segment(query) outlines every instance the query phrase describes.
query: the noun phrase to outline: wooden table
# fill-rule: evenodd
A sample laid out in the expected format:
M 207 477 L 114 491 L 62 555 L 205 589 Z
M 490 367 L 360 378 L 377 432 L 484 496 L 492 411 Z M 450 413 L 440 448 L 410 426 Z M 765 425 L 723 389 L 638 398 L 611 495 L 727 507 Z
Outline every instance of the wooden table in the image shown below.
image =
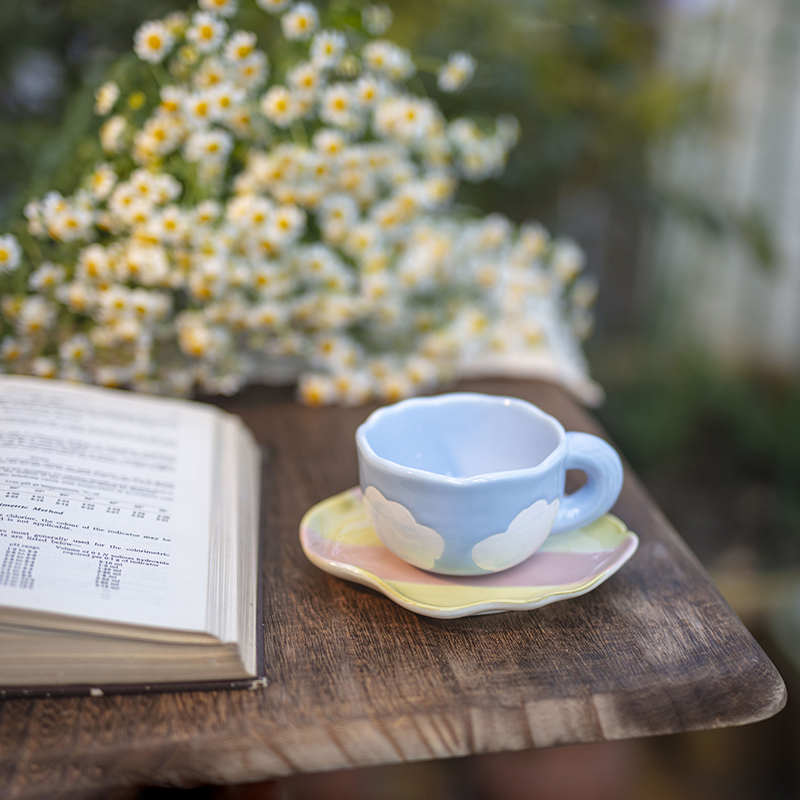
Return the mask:
M 313 504 L 358 483 L 354 430 L 372 409 L 307 409 L 294 404 L 288 391 L 253 389 L 221 404 L 242 416 L 269 453 L 264 474 L 262 517 L 267 689 L 255 691 L 205 692 L 90 698 L 8 700 L 0 705 L 0 796 L 44 798 L 106 797 L 112 789 L 160 783 L 187 786 L 208 783 L 246 782 L 294 773 L 644 736 L 750 723 L 770 716 L 782 709 L 787 695 L 779 675 L 629 469 L 615 512 L 641 537 L 639 552 L 613 578 L 588 595 L 536 610 L 445 621 L 413 615 L 369 589 L 341 581 L 313 567 L 301 552 L 297 534 L 300 517 Z M 563 393 L 552 385 L 523 381 L 484 381 L 461 385 L 466 389 L 525 397 L 559 418 L 568 430 L 599 431 L 595 422 Z

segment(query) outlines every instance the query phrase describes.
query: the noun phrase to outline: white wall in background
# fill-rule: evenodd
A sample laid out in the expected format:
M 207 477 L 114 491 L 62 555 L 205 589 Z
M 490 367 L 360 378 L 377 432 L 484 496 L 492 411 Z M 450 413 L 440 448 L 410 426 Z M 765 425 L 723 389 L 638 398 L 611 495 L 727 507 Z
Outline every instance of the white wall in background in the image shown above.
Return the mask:
M 711 76 L 714 102 L 727 108 L 727 118 L 719 130 L 684 134 L 656 155 L 656 173 L 663 185 L 707 201 L 712 208 L 721 205 L 743 212 L 757 207 L 767 221 L 777 253 L 776 271 L 765 274 L 747 249 L 734 242 L 715 239 L 684 220 L 672 219 L 664 223 L 657 236 L 655 287 L 672 298 L 668 319 L 673 332 L 703 341 L 726 361 L 756 361 L 789 370 L 800 369 L 800 3 L 796 0 L 715 0 L 711 13 L 700 13 L 690 0 L 676 0 L 667 14 L 664 29 L 663 64 L 685 76 Z

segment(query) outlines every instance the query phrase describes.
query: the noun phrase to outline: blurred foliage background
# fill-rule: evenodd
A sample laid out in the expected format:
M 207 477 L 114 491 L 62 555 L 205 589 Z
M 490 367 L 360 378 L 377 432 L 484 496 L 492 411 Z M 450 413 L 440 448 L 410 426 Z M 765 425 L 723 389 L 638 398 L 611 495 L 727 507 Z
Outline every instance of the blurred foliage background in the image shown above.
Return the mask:
M 459 201 L 486 211 L 501 210 L 516 221 L 537 217 L 556 234 L 574 236 L 588 252 L 588 270 L 600 283 L 597 330 L 588 350 L 594 374 L 607 390 L 607 402 L 597 413 L 668 516 L 701 559 L 719 575 L 727 568 L 752 573 L 800 572 L 800 384 L 795 372 L 723 363 L 702 342 L 683 335 L 653 277 L 654 240 L 664 215 L 677 216 L 748 253 L 754 269 L 775 268 L 777 255 L 768 222 L 758 206 L 730 210 L 723 200 L 701 201 L 653 178 L 653 154 L 673 137 L 701 129 L 710 137 L 726 135 L 726 104 L 711 99 L 708 75 L 684 76 L 668 68 L 660 55 L 665 11 L 672 5 L 692 6 L 689 0 L 396 0 L 390 37 L 428 58 L 444 58 L 453 50 L 466 49 L 478 59 L 478 73 L 466 93 L 441 99 L 445 113 L 477 116 L 513 112 L 522 124 L 522 139 L 502 179 L 464 189 Z M 87 162 L 95 158 L 93 93 L 113 64 L 130 51 L 133 33 L 140 23 L 186 5 L 178 0 L 3 0 L 0 22 L 0 232 L 7 230 L 27 199 L 53 188 L 69 193 Z M 256 12 L 253 0 L 243 0 L 243 13 L 264 42 L 269 40 L 269 16 Z M 731 744 L 729 766 L 733 771 L 746 761 Z M 432 75 L 420 73 L 418 91 L 432 91 Z M 770 796 L 792 796 L 785 781 Z M 764 770 L 775 770 L 774 759 L 764 758 Z M 701 795 L 717 797 L 706 782 Z
M 718 203 L 701 203 L 652 179 L 652 154 L 662 143 L 688 129 L 725 130 L 725 110 L 710 99 L 708 76 L 681 77 L 663 63 L 658 54 L 665 7 L 646 0 L 404 0 L 393 3 L 395 22 L 388 34 L 424 59 L 442 59 L 456 49 L 468 49 L 480 64 L 473 85 L 464 93 L 440 98 L 447 115 L 493 116 L 511 111 L 521 120 L 522 138 L 502 179 L 463 188 L 460 202 L 488 211 L 501 210 L 517 221 L 537 217 L 555 233 L 574 236 L 588 252 L 588 270 L 600 283 L 597 330 L 589 349 L 594 371 L 610 396 L 599 414 L 693 548 L 711 565 L 732 546 L 744 547 L 760 565 L 800 563 L 800 502 L 792 492 L 800 473 L 799 389 L 790 379 L 728 373 L 694 343 L 678 352 L 662 298 L 649 289 L 652 233 L 664 212 L 684 216 L 712 234 L 733 239 L 756 254 L 756 263 L 771 264 L 769 238 L 754 209 L 738 217 Z M 3 0 L 0 35 L 0 230 L 8 229 L 26 200 L 53 188 L 70 193 L 85 168 L 98 158 L 93 93 L 111 69 L 122 85 L 134 31 L 142 22 L 186 5 L 177 0 Z M 245 0 L 237 22 L 268 43 L 273 19 Z M 420 92 L 434 92 L 432 73 L 421 71 L 416 83 Z
M 502 179 L 463 188 L 460 201 L 485 211 L 501 210 L 517 221 L 537 217 L 556 233 L 574 236 L 587 250 L 590 271 L 600 282 L 597 331 L 589 350 L 595 373 L 610 395 L 600 416 L 695 550 L 710 564 L 734 544 L 748 549 L 760 565 L 800 563 L 800 502 L 793 490 L 800 477 L 800 391 L 790 377 L 732 373 L 703 354 L 701 344 L 677 350 L 657 293 L 641 291 L 647 285 L 651 234 L 665 208 L 718 235 L 736 238 L 764 264 L 771 261 L 769 237 L 757 223 L 757 209 L 739 220 L 724 208 L 677 195 L 652 179 L 651 156 L 660 143 L 687 129 L 725 130 L 724 109 L 709 101 L 709 82 L 703 74 L 688 80 L 669 70 L 658 56 L 663 8 L 647 0 L 406 0 L 394 3 L 395 21 L 389 35 L 425 59 L 441 59 L 457 48 L 470 50 L 480 64 L 473 85 L 464 93 L 441 98 L 447 116 L 465 113 L 480 117 L 513 112 L 521 122 L 522 138 Z M 53 188 L 71 192 L 85 167 L 97 158 L 96 133 L 99 123 L 92 111 L 94 91 L 112 68 L 124 87 L 124 67 L 134 31 L 140 23 L 186 5 L 177 0 L 4 0 L 0 35 L 0 231 L 8 228 L 26 200 Z M 272 19 L 245 0 L 238 20 L 268 42 Z M 419 92 L 433 92 L 433 75 L 422 71 L 417 80 Z

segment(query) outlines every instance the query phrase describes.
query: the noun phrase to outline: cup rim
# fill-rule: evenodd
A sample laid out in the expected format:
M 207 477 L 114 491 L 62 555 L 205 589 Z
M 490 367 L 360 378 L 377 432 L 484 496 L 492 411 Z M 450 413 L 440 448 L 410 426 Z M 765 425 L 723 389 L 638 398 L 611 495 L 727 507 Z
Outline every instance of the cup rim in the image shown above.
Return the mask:
M 451 392 L 438 395 L 409 398 L 380 408 L 372 412 L 356 431 L 357 453 L 373 466 L 399 476 L 414 477 L 430 482 L 454 486 L 466 486 L 493 482 L 511 478 L 525 478 L 546 472 L 562 457 L 566 448 L 566 431 L 558 420 L 527 401 L 512 397 L 471 392 Z M 396 413 L 398 409 L 424 405 L 446 405 L 453 402 L 495 403 L 507 406 L 513 405 L 551 425 L 557 433 L 559 443 L 548 456 L 538 464 L 530 467 L 483 473 L 478 475 L 463 477 L 448 476 L 415 467 L 404 466 L 378 455 L 370 445 L 367 436 L 369 429 L 379 423 L 383 417 Z

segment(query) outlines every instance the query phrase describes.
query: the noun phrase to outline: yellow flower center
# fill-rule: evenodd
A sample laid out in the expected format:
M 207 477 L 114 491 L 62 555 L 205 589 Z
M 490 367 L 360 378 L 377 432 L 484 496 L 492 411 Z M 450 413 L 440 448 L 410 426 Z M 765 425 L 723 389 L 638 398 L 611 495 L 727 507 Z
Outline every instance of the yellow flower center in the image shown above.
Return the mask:
M 310 406 L 317 406 L 321 405 L 323 398 L 321 390 L 317 387 L 306 387 L 303 393 L 303 399 L 306 404 Z
M 136 110 L 140 109 L 144 104 L 146 100 L 146 95 L 141 91 L 136 91 L 131 94 L 128 99 L 128 104 L 131 109 Z
M 162 40 L 160 36 L 156 34 L 151 34 L 148 39 L 147 43 L 150 48 L 154 50 L 159 49 L 162 45 Z

